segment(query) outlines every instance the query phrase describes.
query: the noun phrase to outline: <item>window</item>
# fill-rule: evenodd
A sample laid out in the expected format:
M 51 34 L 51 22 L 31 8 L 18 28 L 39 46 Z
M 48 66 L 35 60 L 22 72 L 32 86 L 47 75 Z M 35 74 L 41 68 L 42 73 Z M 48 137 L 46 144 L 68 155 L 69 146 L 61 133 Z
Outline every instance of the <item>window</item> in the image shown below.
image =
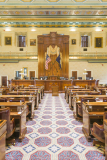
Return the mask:
M 21 79 L 21 71 L 16 71 L 15 75 L 15 79 Z
M 88 47 L 88 36 L 81 36 L 81 47 Z
M 19 36 L 19 47 L 26 47 L 26 40 L 25 42 L 26 37 L 24 36 Z

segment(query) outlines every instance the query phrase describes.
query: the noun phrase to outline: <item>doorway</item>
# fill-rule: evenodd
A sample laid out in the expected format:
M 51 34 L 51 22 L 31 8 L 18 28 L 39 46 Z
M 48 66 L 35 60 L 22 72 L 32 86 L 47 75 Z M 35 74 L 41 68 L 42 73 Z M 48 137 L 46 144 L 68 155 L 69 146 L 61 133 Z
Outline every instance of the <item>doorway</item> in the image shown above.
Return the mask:
M 74 78 L 77 79 L 77 71 L 72 71 L 72 77 L 76 77 Z
M 3 86 L 7 86 L 7 76 L 1 76 L 1 85 Z
M 29 71 L 29 78 L 31 79 L 35 78 L 35 71 Z
M 91 71 L 87 71 L 88 75 L 87 73 L 86 77 L 91 77 Z

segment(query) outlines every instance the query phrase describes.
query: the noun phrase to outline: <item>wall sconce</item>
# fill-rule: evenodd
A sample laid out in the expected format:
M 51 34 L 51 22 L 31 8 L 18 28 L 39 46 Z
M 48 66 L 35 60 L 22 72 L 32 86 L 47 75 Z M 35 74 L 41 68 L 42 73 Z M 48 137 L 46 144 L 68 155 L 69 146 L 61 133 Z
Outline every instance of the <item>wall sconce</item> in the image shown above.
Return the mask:
M 76 29 L 75 28 L 71 28 L 70 32 L 71 31 L 76 31 Z
M 34 28 L 32 28 L 31 31 L 36 31 L 36 29 Z

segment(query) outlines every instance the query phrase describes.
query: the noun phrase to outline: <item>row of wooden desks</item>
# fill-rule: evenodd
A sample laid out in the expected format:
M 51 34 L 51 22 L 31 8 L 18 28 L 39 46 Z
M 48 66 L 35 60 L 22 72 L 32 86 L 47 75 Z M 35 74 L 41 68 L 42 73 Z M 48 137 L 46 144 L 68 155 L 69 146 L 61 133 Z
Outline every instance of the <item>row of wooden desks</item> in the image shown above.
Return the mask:
M 72 101 L 69 102 L 69 106 L 71 110 L 72 108 L 74 116 L 77 120 L 78 118 L 78 105 L 81 104 L 81 98 L 96 98 L 96 101 L 99 102 L 103 102 L 103 98 L 107 98 L 107 95 L 73 95 L 72 97 Z
M 30 106 L 30 112 L 31 116 L 30 114 L 31 118 L 30 116 L 31 120 L 34 116 L 34 107 L 36 106 L 37 109 L 38 107 L 38 98 L 37 96 L 37 100 L 34 95 L 0 95 L 0 98 L 6 98 L 8 102 L 11 97 L 11 99 L 14 98 L 12 99 L 17 98 L 24 98 L 26 102 L 26 104 Z

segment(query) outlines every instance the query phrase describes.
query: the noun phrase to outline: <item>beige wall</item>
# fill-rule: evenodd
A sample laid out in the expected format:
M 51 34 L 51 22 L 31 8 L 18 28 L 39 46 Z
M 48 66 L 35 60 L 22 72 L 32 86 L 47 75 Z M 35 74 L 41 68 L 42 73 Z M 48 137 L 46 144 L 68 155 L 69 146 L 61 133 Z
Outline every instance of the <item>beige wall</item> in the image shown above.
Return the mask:
M 83 79 L 85 78 L 83 74 L 85 68 L 87 71 L 91 71 L 93 79 L 98 79 L 100 80 L 100 84 L 107 84 L 107 63 L 95 63 L 81 62 L 69 62 L 69 76 L 72 76 L 72 71 L 77 71 L 77 77 L 82 77 Z
M 89 47 L 87 48 L 88 50 L 87 54 L 89 52 L 95 53 L 93 52 L 105 52 L 106 54 L 107 48 L 106 44 L 107 38 L 107 30 L 106 28 L 98 32 L 97 33 L 96 28 L 89 28 L 91 29 L 85 28 L 79 28 L 75 29 L 75 32 L 71 31 L 71 28 L 36 28 L 36 31 L 31 31 L 31 28 L 10 28 L 10 31 L 3 31 L 7 29 L 5 28 L 0 28 L 0 35 L 1 39 L 0 52 L 4 53 L 6 52 L 10 53 L 15 53 L 17 52 L 21 54 L 24 52 L 31 53 L 35 53 L 33 54 L 37 55 L 38 46 L 36 43 L 36 46 L 30 46 L 30 39 L 36 39 L 37 42 L 37 36 L 40 35 L 44 34 L 48 34 L 51 32 L 56 32 L 59 34 L 63 34 L 68 35 L 70 36 L 69 43 L 69 52 L 70 56 L 72 53 L 87 53 L 83 51 L 83 49 L 80 44 L 80 36 L 84 31 L 85 35 L 87 33 L 91 34 Z M 69 65 L 69 78 L 71 75 L 71 70 L 77 70 L 78 72 L 78 76 L 83 77 L 83 72 L 85 68 L 92 71 L 92 76 L 95 78 L 93 79 L 98 79 L 102 80 L 99 82 L 103 83 L 107 83 L 107 76 L 106 72 L 107 68 L 107 64 L 105 63 L 104 63 L 103 67 L 101 63 L 97 63 L 79 62 L 70 62 Z M 9 80 L 15 77 L 15 75 L 14 75 L 16 70 L 21 70 L 22 67 L 28 67 L 28 70 L 35 70 L 36 72 L 36 77 L 38 77 L 38 62 L 29 62 L 21 61 L 18 63 L 5 63 L 5 66 L 3 66 L 3 63 L 0 63 L 0 76 L 5 75 L 7 75 Z M 27 44 L 25 48 L 24 46 L 24 50 L 23 52 L 19 52 L 19 47 L 17 47 L 17 38 L 16 33 L 18 33 L 19 32 L 26 32 L 27 34 Z M 103 48 L 100 48 L 98 49 L 94 47 L 95 45 L 95 37 L 103 37 Z M 12 45 L 10 46 L 5 46 L 5 37 L 7 37 L 10 36 L 12 37 Z M 76 45 L 72 45 L 71 42 L 72 39 L 76 39 Z M 0 84 L 1 82 L 1 77 L 0 79 Z
M 0 28 L 0 33 L 1 41 L 0 52 L 19 52 L 19 47 L 17 47 L 17 38 L 16 34 L 20 32 L 24 32 L 27 33 L 27 44 L 25 48 L 24 46 L 24 51 L 20 53 L 26 52 L 26 51 L 31 53 L 32 52 L 36 53 L 37 55 L 37 51 L 38 45 L 34 46 L 30 46 L 30 39 L 36 39 L 37 41 L 37 36 L 40 35 L 45 34 L 49 34 L 51 32 L 57 32 L 59 34 L 63 34 L 68 35 L 70 36 L 69 43 L 69 50 L 70 54 L 73 53 L 77 52 L 82 52 L 87 53 L 85 52 L 84 52 L 82 46 L 81 48 L 80 35 L 84 33 L 85 34 L 91 34 L 92 36 L 90 38 L 89 47 L 87 47 L 89 53 L 90 52 L 105 52 L 107 51 L 107 47 L 106 43 L 107 39 L 107 29 L 105 28 L 98 32 L 97 33 L 96 28 L 77 28 L 76 27 L 75 32 L 71 31 L 71 28 L 38 28 L 34 29 L 37 31 L 30 31 L 33 29 L 29 28 L 10 28 L 10 31 L 6 31 L 6 28 Z M 95 48 L 95 37 L 103 37 L 103 48 L 98 48 L 100 49 Z M 12 38 L 12 46 L 5 46 L 5 44 L 4 40 L 6 36 L 11 36 Z M 71 42 L 72 39 L 76 39 L 76 45 L 72 45 Z
M 7 76 L 9 80 L 14 78 L 15 76 L 15 71 L 22 71 L 20 70 L 24 68 L 22 67 L 28 67 L 28 77 L 29 75 L 29 71 L 35 71 L 36 73 L 36 77 L 38 77 L 38 62 L 29 62 L 21 61 L 18 63 L 0 63 L 0 85 L 1 83 L 1 76 Z

